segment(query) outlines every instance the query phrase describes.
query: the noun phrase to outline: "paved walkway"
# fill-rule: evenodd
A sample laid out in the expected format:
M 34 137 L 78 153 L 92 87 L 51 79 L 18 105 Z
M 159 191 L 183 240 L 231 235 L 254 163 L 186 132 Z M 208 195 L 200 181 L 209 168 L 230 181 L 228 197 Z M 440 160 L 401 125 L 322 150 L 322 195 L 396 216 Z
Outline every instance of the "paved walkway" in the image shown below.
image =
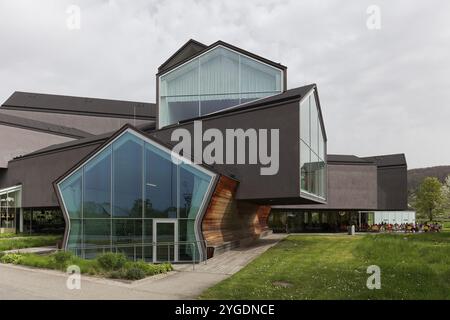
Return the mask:
M 209 260 L 206 265 L 202 264 L 196 265 L 195 270 L 192 269 L 192 265 L 175 265 L 176 271 L 164 275 L 160 275 L 130 283 L 92 277 L 82 275 L 81 290 L 70 290 L 66 288 L 67 274 L 51 270 L 34 269 L 20 266 L 0 264 L 0 300 L 13 299 L 195 299 L 206 289 L 223 280 L 239 270 L 262 253 L 286 236 L 278 233 L 262 239 L 255 245 L 244 248 L 237 248 Z
M 46 246 L 44 247 L 34 247 L 28 248 L 16 249 L 4 251 L 2 252 L 6 253 L 25 253 L 42 254 L 46 254 L 51 253 L 57 250 L 56 246 Z

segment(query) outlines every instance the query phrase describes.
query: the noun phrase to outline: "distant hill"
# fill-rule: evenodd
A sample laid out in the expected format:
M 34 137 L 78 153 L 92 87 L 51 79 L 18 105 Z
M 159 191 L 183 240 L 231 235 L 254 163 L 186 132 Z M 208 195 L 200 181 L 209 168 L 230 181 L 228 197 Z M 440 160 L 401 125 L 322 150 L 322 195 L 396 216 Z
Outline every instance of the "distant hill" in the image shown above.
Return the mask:
M 418 187 L 425 177 L 434 177 L 438 178 L 443 183 L 445 179 L 450 173 L 450 166 L 434 166 L 436 167 L 431 167 L 415 169 L 408 170 L 408 193 L 414 192 Z

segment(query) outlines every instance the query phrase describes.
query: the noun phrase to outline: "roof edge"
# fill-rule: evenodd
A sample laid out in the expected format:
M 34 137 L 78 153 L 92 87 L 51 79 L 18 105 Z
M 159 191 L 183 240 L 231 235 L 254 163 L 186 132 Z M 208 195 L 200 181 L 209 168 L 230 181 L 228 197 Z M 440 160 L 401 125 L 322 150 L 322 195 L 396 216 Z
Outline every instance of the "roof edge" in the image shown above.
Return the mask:
M 159 67 L 156 76 L 160 76 L 167 73 L 189 61 L 194 59 L 200 55 L 220 45 L 221 45 L 230 49 L 237 52 L 250 57 L 254 59 L 280 69 L 285 72 L 287 70 L 287 66 L 281 64 L 274 61 L 253 53 L 244 49 L 240 48 L 221 40 L 219 40 L 206 47 L 202 50 L 191 56 L 181 61 L 166 69 L 160 71 Z

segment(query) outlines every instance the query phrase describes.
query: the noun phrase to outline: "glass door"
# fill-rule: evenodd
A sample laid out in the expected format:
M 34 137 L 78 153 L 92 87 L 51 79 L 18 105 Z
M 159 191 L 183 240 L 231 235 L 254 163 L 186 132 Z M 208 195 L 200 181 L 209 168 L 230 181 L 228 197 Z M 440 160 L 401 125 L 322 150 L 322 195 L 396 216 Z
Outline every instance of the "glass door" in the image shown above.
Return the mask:
M 153 262 L 174 262 L 178 260 L 178 249 L 177 251 L 178 243 L 177 245 L 178 240 L 177 223 L 176 219 L 154 219 L 153 232 L 153 240 L 154 244 L 153 249 Z

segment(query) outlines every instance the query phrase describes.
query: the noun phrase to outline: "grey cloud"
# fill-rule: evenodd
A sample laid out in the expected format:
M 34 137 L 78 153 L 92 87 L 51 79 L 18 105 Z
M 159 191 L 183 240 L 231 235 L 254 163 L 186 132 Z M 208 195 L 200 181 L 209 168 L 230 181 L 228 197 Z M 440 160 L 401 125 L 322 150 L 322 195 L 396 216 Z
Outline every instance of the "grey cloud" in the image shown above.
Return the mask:
M 329 140 L 329 152 L 365 155 L 405 152 L 410 167 L 449 164 L 450 154 L 447 124 L 450 114 L 447 104 L 450 99 L 450 67 L 448 61 L 450 45 L 450 23 L 446 16 L 450 8 L 449 1 L 413 2 L 404 0 L 392 1 L 331 1 L 281 1 L 261 0 L 249 1 L 235 0 L 133 1 L 65 0 L 51 1 L 1 0 L 0 8 L 0 100 L 4 101 L 15 90 L 148 101 L 155 101 L 155 75 L 158 65 L 191 37 L 207 44 L 221 39 L 287 65 L 289 88 L 313 82 L 318 84 Z M 82 27 L 78 32 L 66 29 L 66 9 L 69 4 L 79 5 L 81 9 Z M 381 7 L 381 29 L 376 31 L 366 29 L 366 9 L 371 3 Z

